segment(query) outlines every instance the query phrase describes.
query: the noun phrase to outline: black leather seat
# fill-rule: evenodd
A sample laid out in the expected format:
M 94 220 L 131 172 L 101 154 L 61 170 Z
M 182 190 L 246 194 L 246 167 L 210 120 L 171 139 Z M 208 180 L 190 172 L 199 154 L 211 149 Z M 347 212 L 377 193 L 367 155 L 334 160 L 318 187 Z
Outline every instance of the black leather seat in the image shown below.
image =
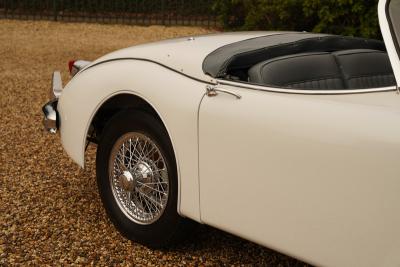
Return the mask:
M 382 51 L 362 49 L 356 50 L 346 50 L 333 53 L 337 60 L 337 62 L 342 71 L 345 87 L 351 89 L 377 88 L 391 86 L 395 85 L 395 79 L 387 53 Z
M 248 72 L 249 76 L 249 82 L 277 87 L 304 89 L 312 89 L 316 90 L 321 89 L 343 89 L 345 88 L 341 73 L 332 54 L 327 52 L 318 52 L 316 53 L 311 53 L 297 54 L 274 58 L 260 63 L 250 68 Z
M 248 72 L 249 78 L 248 82 L 276 87 L 318 90 L 334 89 L 338 90 L 343 89 L 354 89 L 377 88 L 395 85 L 395 80 L 388 56 L 386 52 L 375 50 L 361 49 L 355 50 L 345 50 L 332 53 L 326 52 L 295 54 L 271 59 L 257 64 L 250 68 Z

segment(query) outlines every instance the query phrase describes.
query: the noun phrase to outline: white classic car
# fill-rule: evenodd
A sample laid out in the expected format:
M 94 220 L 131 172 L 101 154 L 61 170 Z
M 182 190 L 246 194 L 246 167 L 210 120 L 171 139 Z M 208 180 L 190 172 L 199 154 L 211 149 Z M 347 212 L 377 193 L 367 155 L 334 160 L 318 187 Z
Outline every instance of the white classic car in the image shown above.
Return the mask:
M 166 246 L 185 237 L 194 221 L 215 227 L 314 264 L 330 266 L 400 266 L 400 97 L 398 93 L 400 81 L 400 0 L 381 0 L 378 8 L 381 31 L 385 41 L 321 34 L 290 32 L 254 32 L 226 33 L 175 39 L 131 47 L 107 55 L 93 62 L 77 61 L 70 63 L 72 78 L 63 89 L 59 71 L 53 75 L 53 99 L 43 107 L 45 128 L 54 133 L 59 129 L 64 149 L 73 160 L 83 167 L 86 144 L 90 142 L 98 144 L 96 162 L 98 187 L 105 209 L 118 230 L 128 238 L 152 247 Z

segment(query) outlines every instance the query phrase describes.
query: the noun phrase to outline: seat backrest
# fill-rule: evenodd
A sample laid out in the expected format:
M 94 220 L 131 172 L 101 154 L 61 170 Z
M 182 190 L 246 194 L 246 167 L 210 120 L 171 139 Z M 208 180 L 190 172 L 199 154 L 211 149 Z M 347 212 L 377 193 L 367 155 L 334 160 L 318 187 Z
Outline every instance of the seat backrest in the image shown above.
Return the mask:
M 346 89 L 347 88 L 354 89 L 375 88 L 391 86 L 395 85 L 395 79 L 387 53 L 382 51 L 365 49 L 358 49 L 356 50 L 346 50 L 333 53 L 342 72 Z
M 316 53 L 310 53 L 296 54 L 274 58 L 257 64 L 249 69 L 249 82 L 277 87 L 304 89 L 312 89 L 316 90 L 321 89 L 344 89 L 344 84 L 340 70 L 336 63 L 335 58 L 331 53 L 325 52 L 318 52 Z

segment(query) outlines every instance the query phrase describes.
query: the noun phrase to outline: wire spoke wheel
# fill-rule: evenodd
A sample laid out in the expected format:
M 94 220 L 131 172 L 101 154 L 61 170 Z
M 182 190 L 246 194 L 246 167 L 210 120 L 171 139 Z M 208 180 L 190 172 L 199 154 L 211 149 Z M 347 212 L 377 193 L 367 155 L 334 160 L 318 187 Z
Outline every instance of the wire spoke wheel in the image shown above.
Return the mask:
M 158 220 L 163 213 L 167 204 L 169 192 L 169 183 L 167 165 L 158 145 L 150 137 L 138 132 L 130 132 L 123 135 L 117 140 L 112 148 L 109 161 L 109 180 L 113 195 L 120 209 L 129 219 L 138 224 L 147 225 L 151 224 Z
M 187 237 L 195 226 L 193 222 L 179 215 L 178 210 L 178 179 L 176 161 L 171 141 L 167 132 L 161 121 L 149 113 L 137 110 L 127 109 L 117 113 L 109 120 L 101 133 L 96 156 L 96 172 L 99 194 L 108 216 L 120 233 L 129 239 L 152 248 L 162 248 L 179 243 Z

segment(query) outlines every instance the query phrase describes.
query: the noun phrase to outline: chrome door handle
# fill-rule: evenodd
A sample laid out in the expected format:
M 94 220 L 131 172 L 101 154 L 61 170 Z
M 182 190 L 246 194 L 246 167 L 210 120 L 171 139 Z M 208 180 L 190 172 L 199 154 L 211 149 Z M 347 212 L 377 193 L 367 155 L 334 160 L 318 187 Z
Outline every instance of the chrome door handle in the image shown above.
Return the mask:
M 241 99 L 241 95 L 234 93 L 224 89 L 218 89 L 213 86 L 209 85 L 207 85 L 206 87 L 207 93 L 206 91 L 207 96 L 212 97 L 217 96 L 218 94 L 218 92 L 225 93 L 233 96 L 237 98 L 237 99 Z

